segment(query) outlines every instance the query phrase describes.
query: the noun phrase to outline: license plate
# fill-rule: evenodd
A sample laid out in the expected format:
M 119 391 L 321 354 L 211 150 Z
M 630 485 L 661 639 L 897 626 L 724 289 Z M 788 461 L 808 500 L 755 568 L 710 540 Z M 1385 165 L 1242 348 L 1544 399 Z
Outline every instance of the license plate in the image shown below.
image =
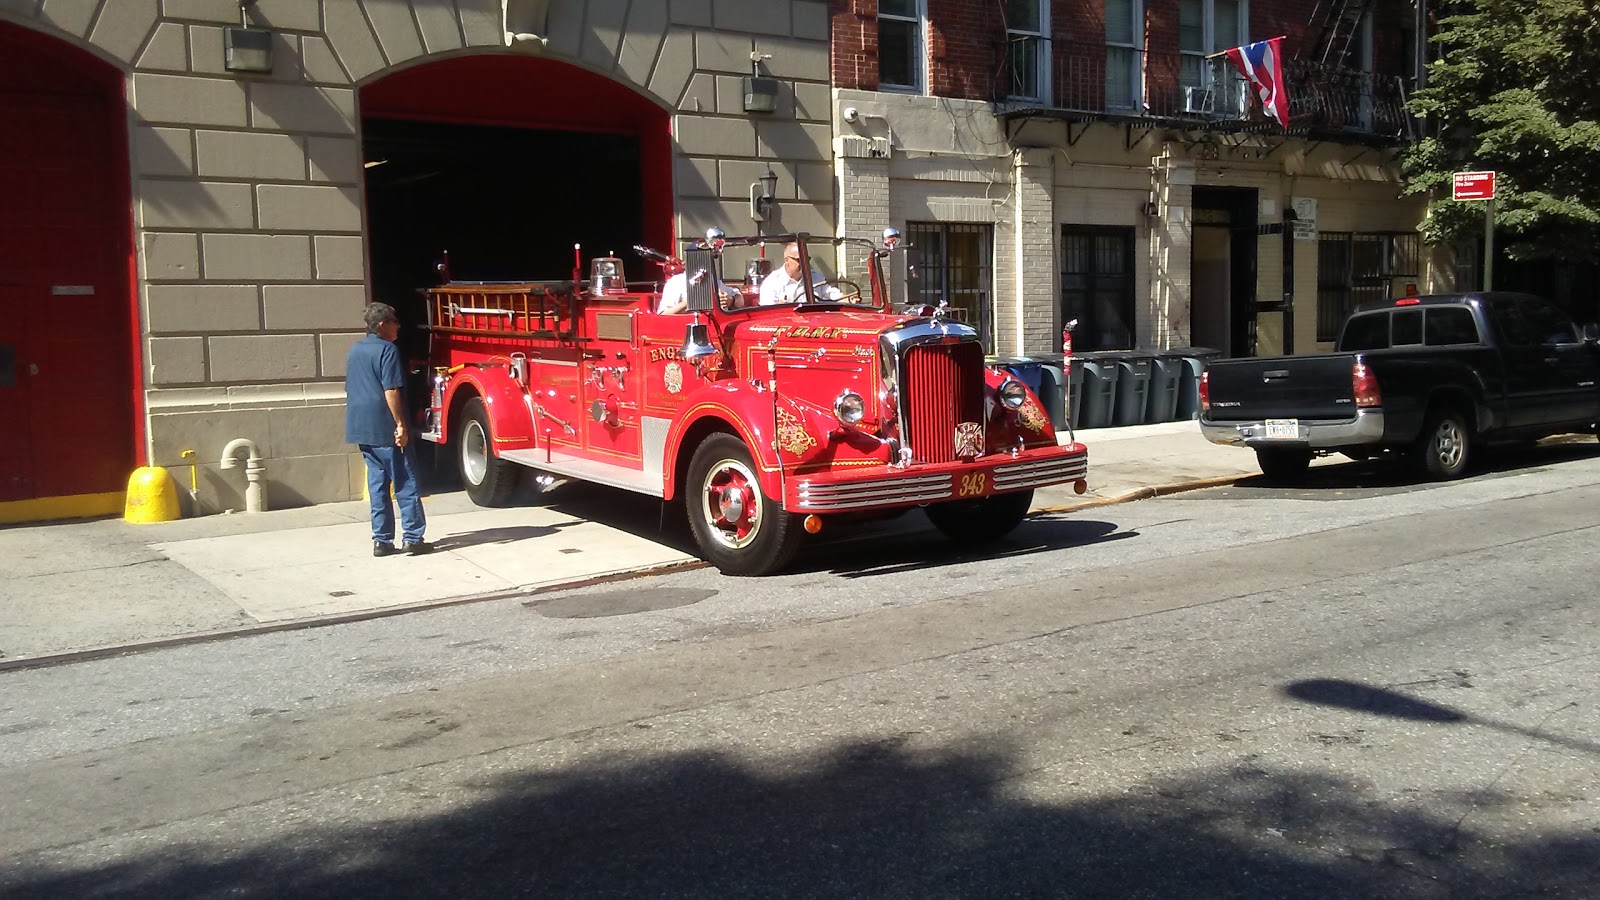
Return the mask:
M 1270 439 L 1296 439 L 1300 437 L 1297 419 L 1267 419 L 1265 423 L 1264 437 Z

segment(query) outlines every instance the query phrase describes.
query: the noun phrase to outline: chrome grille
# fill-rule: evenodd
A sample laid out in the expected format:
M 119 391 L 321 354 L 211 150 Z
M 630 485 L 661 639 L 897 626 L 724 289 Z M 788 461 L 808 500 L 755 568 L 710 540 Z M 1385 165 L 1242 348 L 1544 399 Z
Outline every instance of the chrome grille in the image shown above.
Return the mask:
M 903 433 L 905 445 L 911 447 L 915 462 L 938 463 L 954 461 L 956 425 L 960 422 L 983 422 L 983 359 L 981 346 L 975 342 L 964 341 L 957 343 L 931 343 L 914 345 L 907 349 L 904 366 L 905 380 L 902 399 L 907 417 Z

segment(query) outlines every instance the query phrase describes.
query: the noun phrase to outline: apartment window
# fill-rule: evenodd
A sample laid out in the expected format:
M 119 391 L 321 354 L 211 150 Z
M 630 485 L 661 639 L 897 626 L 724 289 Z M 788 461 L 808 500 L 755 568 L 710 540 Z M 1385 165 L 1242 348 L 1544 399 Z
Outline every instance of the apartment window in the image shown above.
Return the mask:
M 923 59 L 923 0 L 880 0 L 878 16 L 879 42 L 879 87 L 920 90 L 922 85 Z
M 1318 257 L 1317 341 L 1336 340 L 1344 320 L 1362 303 L 1390 299 L 1390 280 L 1396 278 L 1416 278 L 1420 269 L 1420 239 L 1416 233 L 1324 233 L 1319 234 Z
M 1143 86 L 1139 52 L 1143 42 L 1143 0 L 1106 0 L 1106 72 L 1105 76 L 1106 106 L 1109 111 L 1138 112 L 1141 108 Z
M 1074 352 L 1133 348 L 1134 343 L 1134 228 L 1065 226 L 1062 233 L 1062 322 L 1078 319 L 1073 344 Z
M 992 264 L 993 242 L 993 226 L 980 224 L 929 223 L 912 222 L 907 225 L 907 239 L 910 243 L 909 262 L 915 267 L 916 279 L 908 281 L 908 299 L 912 305 L 938 305 L 941 299 L 948 301 L 950 317 L 971 324 L 979 333 L 987 352 L 993 352 Z
M 1245 44 L 1247 8 L 1242 0 L 1179 0 L 1180 85 L 1184 88 L 1185 111 L 1236 116 L 1249 106 L 1243 104 L 1243 80 L 1230 65 L 1214 65 L 1206 59 L 1208 55 Z
M 1048 4 L 1042 0 L 1005 0 L 1007 35 L 1007 67 L 1010 75 L 1009 98 L 1047 101 L 1048 74 L 1051 55 L 1048 38 Z

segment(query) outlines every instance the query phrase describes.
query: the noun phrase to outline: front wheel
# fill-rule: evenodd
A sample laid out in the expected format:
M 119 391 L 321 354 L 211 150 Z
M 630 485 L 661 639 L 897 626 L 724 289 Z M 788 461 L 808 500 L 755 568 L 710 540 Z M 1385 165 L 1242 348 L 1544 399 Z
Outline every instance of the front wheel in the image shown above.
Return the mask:
M 1466 470 L 1469 458 L 1471 438 L 1465 419 L 1459 412 L 1447 408 L 1434 411 L 1429 417 L 1415 449 L 1416 460 L 1424 475 L 1433 480 L 1448 480 L 1460 477 Z
M 720 433 L 709 436 L 696 450 L 690 462 L 684 493 L 690 527 L 703 556 L 725 574 L 739 576 L 763 576 L 783 568 L 794 556 L 803 534 L 796 517 L 763 493 L 750 452 L 741 440 L 729 434 Z
M 1297 484 L 1303 481 L 1312 458 L 1312 451 L 1290 448 L 1264 448 L 1256 450 L 1259 466 L 1268 481 L 1276 484 L 1287 485 Z
M 1026 517 L 1032 505 L 1033 490 L 1000 494 L 977 500 L 959 500 L 929 505 L 926 509 L 927 516 L 934 525 L 951 540 L 968 545 L 986 544 L 998 540 L 1013 531 Z
M 487 507 L 502 507 L 509 504 L 519 474 L 517 466 L 498 457 L 492 452 L 492 433 L 485 405 L 480 398 L 473 397 L 462 406 L 455 442 L 459 473 L 467 494 L 475 505 Z

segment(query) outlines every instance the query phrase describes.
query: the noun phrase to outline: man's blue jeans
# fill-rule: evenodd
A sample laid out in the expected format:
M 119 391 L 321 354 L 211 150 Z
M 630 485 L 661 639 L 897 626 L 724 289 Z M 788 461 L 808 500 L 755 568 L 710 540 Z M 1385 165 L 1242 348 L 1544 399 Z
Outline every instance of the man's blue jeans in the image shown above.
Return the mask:
M 425 530 L 425 516 L 420 498 L 414 451 L 402 451 L 399 447 L 359 444 L 366 466 L 374 542 L 393 544 L 395 535 L 395 512 L 390 500 L 390 486 L 393 485 L 394 499 L 399 507 L 403 544 L 421 543 Z

